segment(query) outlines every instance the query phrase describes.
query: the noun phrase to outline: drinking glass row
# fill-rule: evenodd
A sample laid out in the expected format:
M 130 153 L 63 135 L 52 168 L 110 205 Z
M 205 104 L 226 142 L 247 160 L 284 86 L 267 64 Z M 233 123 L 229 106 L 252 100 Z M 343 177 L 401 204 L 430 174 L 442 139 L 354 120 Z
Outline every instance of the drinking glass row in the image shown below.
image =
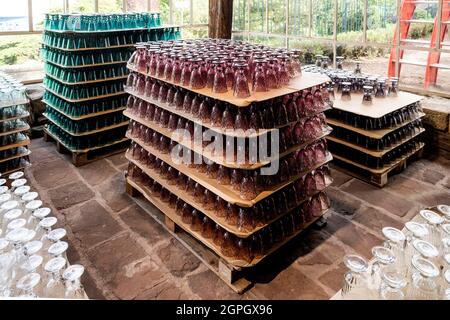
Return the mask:
M 128 176 L 132 178 L 145 188 L 155 197 L 168 204 L 180 218 L 182 222 L 194 232 L 201 234 L 203 238 L 219 250 L 224 256 L 245 261 L 251 263 L 255 258 L 259 258 L 270 252 L 272 248 L 303 228 L 308 223 L 322 216 L 323 212 L 330 207 L 329 199 L 324 193 L 320 193 L 312 197 L 309 201 L 305 201 L 301 206 L 260 230 L 247 238 L 240 238 L 222 228 L 211 219 L 171 193 L 149 177 L 137 167 L 130 164 L 128 170 Z M 237 213 L 237 218 L 242 228 L 251 228 L 252 223 L 253 209 L 240 208 Z
M 27 185 L 28 181 L 24 177 L 24 173 L 19 171 L 9 175 L 8 179 L 11 187 L 6 186 L 7 179 L 0 179 L 0 297 L 47 298 L 66 298 L 85 299 L 84 291 L 80 282 L 80 278 L 84 271 L 84 267 L 80 265 L 68 265 L 66 253 L 69 244 L 62 240 L 66 235 L 66 229 L 56 227 L 57 219 L 51 215 L 51 209 L 43 206 L 43 202 L 37 198 L 40 196 Z
M 66 52 L 48 47 L 43 47 L 40 51 L 41 56 L 45 61 L 63 66 L 67 68 L 74 67 L 81 68 L 84 66 L 88 67 L 94 64 L 110 64 L 114 63 L 121 64 L 127 61 L 131 57 L 132 51 L 130 50 L 119 50 L 113 49 L 107 50 L 103 50 L 100 52 L 92 51 Z
M 385 241 L 383 246 L 377 246 L 372 249 L 373 259 L 369 262 L 359 255 L 349 255 L 344 258 L 344 262 L 349 270 L 345 275 L 342 295 L 344 299 L 425 300 L 450 300 L 450 206 L 444 205 L 439 205 L 436 210 L 420 210 L 420 218 L 406 223 L 403 231 L 392 227 L 385 227 L 382 231 Z

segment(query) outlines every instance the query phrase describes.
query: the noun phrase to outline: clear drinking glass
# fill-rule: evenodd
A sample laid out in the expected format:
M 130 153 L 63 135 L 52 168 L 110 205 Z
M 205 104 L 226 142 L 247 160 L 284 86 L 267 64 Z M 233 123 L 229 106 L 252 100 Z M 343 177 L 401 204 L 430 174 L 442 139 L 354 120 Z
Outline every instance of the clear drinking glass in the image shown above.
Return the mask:
M 411 281 L 408 286 L 406 292 L 406 298 L 410 300 L 434 300 L 438 299 L 439 295 L 439 287 L 436 281 L 439 274 L 439 269 L 430 261 L 421 257 L 420 255 L 415 255 L 412 259 L 412 265 L 413 269 L 412 274 Z
M 397 269 L 401 273 L 405 276 L 408 267 L 405 261 L 405 244 L 406 238 L 403 232 L 395 228 L 391 227 L 386 227 L 381 230 L 383 234 L 386 239 L 384 246 L 392 250 L 396 258 L 395 265 Z
M 381 274 L 381 280 L 382 280 L 380 289 L 379 296 L 381 300 L 405 300 L 405 295 L 403 291 L 407 284 L 407 282 L 403 276 L 399 273 L 395 271 L 389 270 L 391 271 L 383 271 Z
M 369 284 L 370 288 L 376 292 L 378 292 L 382 281 L 382 274 L 389 269 L 390 270 L 394 269 L 388 267 L 394 265 L 395 259 L 394 253 L 389 249 L 385 247 L 381 246 L 376 246 L 372 248 L 372 254 L 374 258 L 374 261 L 371 266 L 370 275 L 370 280 Z
M 346 255 L 344 258 L 344 263 L 349 270 L 344 276 L 344 282 L 343 287 L 341 292 L 343 299 L 348 300 L 352 300 L 365 299 L 366 291 L 368 287 L 368 281 L 367 277 L 368 265 L 367 261 L 363 257 L 356 255 Z
M 429 210 L 421 210 L 419 213 L 422 218 L 426 221 L 429 233 L 426 239 L 424 240 L 426 240 L 432 244 L 440 251 L 442 234 L 440 225 L 444 223 L 446 221 L 442 217 L 433 211 Z

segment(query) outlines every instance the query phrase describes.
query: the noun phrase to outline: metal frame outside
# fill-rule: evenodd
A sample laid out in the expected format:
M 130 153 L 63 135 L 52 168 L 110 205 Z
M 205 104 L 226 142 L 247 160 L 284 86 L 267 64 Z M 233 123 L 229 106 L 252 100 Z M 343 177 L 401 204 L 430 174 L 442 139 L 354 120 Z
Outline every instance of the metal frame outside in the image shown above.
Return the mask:
M 46 1 L 44 0 L 27 0 L 27 4 L 28 24 L 28 31 L 8 31 L 4 32 L 0 31 L 0 37 L 3 35 L 23 35 L 36 34 L 40 34 L 44 31 L 38 30 L 34 30 L 33 19 L 33 12 L 32 7 L 34 1 Z M 208 27 L 208 24 L 193 24 L 194 5 L 193 4 L 194 0 L 190 0 L 189 18 L 188 23 L 180 26 L 186 28 L 193 28 Z M 169 0 L 169 23 L 173 24 L 174 9 L 173 0 Z M 60 0 L 63 8 L 63 13 L 67 13 L 70 12 L 70 4 L 71 0 Z M 94 4 L 94 13 L 97 13 L 99 10 L 99 1 L 103 0 L 91 0 Z M 151 6 L 152 0 L 146 0 L 146 11 L 151 13 Z M 126 0 L 122 0 L 122 12 L 127 12 L 127 4 Z
M 440 36 L 436 40 L 436 46 L 432 48 L 428 47 L 420 46 L 413 44 L 402 44 L 399 36 L 400 30 L 399 26 L 401 14 L 401 6 L 402 0 L 397 0 L 397 41 L 395 45 L 391 42 L 384 43 L 368 41 L 367 38 L 368 4 L 368 0 L 361 0 L 363 5 L 363 41 L 359 42 L 338 40 L 337 37 L 338 4 L 340 0 L 333 0 L 334 7 L 333 18 L 333 35 L 329 38 L 316 37 L 312 35 L 313 19 L 312 2 L 321 0 L 305 0 L 309 2 L 308 19 L 308 28 L 306 36 L 301 36 L 289 35 L 289 4 L 290 0 L 284 0 L 286 11 L 285 28 L 286 32 L 283 34 L 271 33 L 269 29 L 269 10 L 268 8 L 269 0 L 265 0 L 265 19 L 264 24 L 267 32 L 260 32 L 250 31 L 250 16 L 252 0 L 247 0 L 247 23 L 244 22 L 245 30 L 232 30 L 233 35 L 241 35 L 249 40 L 251 36 L 265 36 L 285 39 L 284 44 L 289 48 L 289 40 L 314 40 L 315 42 L 331 44 L 334 55 L 333 60 L 333 65 L 336 66 L 336 51 L 338 45 L 353 45 L 379 47 L 390 49 L 394 47 L 397 52 L 396 57 L 396 75 L 399 75 L 400 63 L 400 50 L 410 50 L 431 52 L 450 53 L 450 49 L 441 48 Z M 438 33 L 439 35 L 442 24 L 442 16 L 443 0 L 436 0 L 434 1 L 420 1 L 423 2 L 428 2 L 431 4 L 437 4 Z M 444 96 L 448 96 L 448 94 L 439 91 L 425 90 L 421 88 L 401 86 L 402 89 L 423 94 L 434 94 Z

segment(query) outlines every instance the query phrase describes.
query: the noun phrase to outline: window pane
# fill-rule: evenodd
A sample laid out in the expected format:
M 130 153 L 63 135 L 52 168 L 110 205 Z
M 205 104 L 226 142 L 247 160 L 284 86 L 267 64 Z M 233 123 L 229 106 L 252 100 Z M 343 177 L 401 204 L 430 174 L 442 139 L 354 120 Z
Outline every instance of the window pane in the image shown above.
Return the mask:
M 196 24 L 207 24 L 209 19 L 209 1 L 203 0 L 193 0 L 193 13 L 194 11 L 193 18 L 193 23 Z
M 397 0 L 373 0 L 368 2 L 367 23 L 367 42 L 386 43 L 391 43 L 395 32 L 395 27 L 397 20 Z M 418 26 L 411 25 L 410 34 Z M 415 9 L 421 11 L 417 8 Z
M 146 12 L 147 10 L 147 0 L 126 0 L 126 4 L 127 12 Z
M 265 4 L 266 0 L 254 0 L 251 2 L 250 13 L 250 30 L 254 32 L 264 32 L 266 28 L 266 6 Z
M 182 25 L 186 24 L 190 24 L 190 1 L 188 0 L 174 0 L 172 1 L 173 7 L 173 23 Z
M 123 8 L 123 4 L 122 0 L 98 0 L 99 2 L 99 12 L 106 13 L 113 13 L 122 12 Z
M 72 13 L 91 13 L 95 12 L 95 7 L 94 0 L 69 0 L 69 12 Z
M 184 28 L 182 31 L 182 38 L 185 39 L 189 39 L 204 38 L 208 36 L 208 28 L 206 27 L 203 27 L 199 28 Z
M 151 3 L 150 12 L 157 13 L 161 13 L 161 16 L 162 24 L 169 24 L 170 22 L 169 9 L 169 0 L 151 0 Z
M 62 13 L 64 9 L 63 0 L 49 0 L 45 1 L 39 0 L 33 0 L 32 6 L 34 30 L 43 30 L 43 26 L 44 16 L 45 13 Z
M 325 55 L 329 57 L 332 62 L 333 55 L 333 49 L 332 44 L 328 43 L 323 43 L 313 40 L 306 40 L 290 39 L 289 44 L 289 49 L 300 49 L 302 53 L 302 64 L 311 64 L 315 62 L 315 56 L 319 54 L 320 55 Z
M 28 5 L 27 0 L 16 0 L 13 4 L 7 5 L 2 6 L 0 13 L 0 31 L 29 31 L 28 18 Z
M 268 14 L 268 29 L 269 27 L 268 33 L 283 34 L 286 32 L 286 4 L 285 0 L 268 0 L 269 11 Z
M 334 0 L 322 0 L 320 1 L 312 1 L 312 35 L 317 37 L 333 38 L 334 20 Z
M 301 0 L 289 0 L 289 34 L 299 36 L 309 36 L 309 1 Z
M 364 11 L 364 0 L 339 0 L 338 2 L 337 37 L 338 41 L 360 42 L 364 41 L 364 17 L 363 19 Z
M 247 18 L 248 20 L 247 11 L 248 13 L 247 6 L 247 0 L 234 0 L 233 5 L 233 30 L 244 31 L 246 31 L 247 27 Z
M 20 64 L 32 64 L 32 60 L 33 61 L 39 60 L 39 54 L 40 42 L 43 35 L 38 34 L 30 35 L 0 36 L 0 66 Z

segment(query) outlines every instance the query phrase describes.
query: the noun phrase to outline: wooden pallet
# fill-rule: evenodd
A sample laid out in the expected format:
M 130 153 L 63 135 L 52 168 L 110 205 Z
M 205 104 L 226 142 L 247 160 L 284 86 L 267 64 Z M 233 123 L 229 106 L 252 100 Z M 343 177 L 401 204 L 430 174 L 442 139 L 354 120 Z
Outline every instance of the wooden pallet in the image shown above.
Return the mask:
M 263 257 L 258 259 L 248 267 L 243 267 L 233 264 L 238 261 L 224 257 L 217 249 L 200 241 L 200 237 L 183 224 L 176 214 L 174 214 L 172 209 L 158 199 L 150 196 L 137 184 L 129 178 L 127 178 L 126 185 L 126 191 L 144 211 L 145 211 L 158 223 L 162 226 L 175 238 L 201 261 L 234 291 L 239 294 L 241 294 L 254 285 L 246 277 L 251 271 L 253 266 L 277 250 L 307 228 L 314 224 L 321 228 L 326 224 L 326 220 L 323 216 L 309 223 L 299 231 L 275 247 Z
M 349 175 L 372 184 L 381 188 L 385 186 L 388 182 L 388 177 L 399 173 L 405 170 L 410 163 L 417 159 L 421 158 L 423 154 L 424 144 L 422 144 L 420 148 L 404 156 L 387 167 L 379 169 L 373 169 L 352 161 L 341 156 L 333 154 L 334 162 L 339 168 L 337 169 Z
M 91 148 L 83 150 L 72 150 L 56 137 L 45 129 L 44 129 L 43 137 L 44 141 L 49 142 L 53 141 L 56 142 L 56 148 L 59 153 L 64 154 L 68 153 L 72 155 L 72 162 L 74 166 L 79 167 L 87 164 L 91 162 L 99 160 L 116 154 L 124 152 L 129 146 L 129 140 L 125 138 L 117 141 L 113 143 L 98 147 Z

